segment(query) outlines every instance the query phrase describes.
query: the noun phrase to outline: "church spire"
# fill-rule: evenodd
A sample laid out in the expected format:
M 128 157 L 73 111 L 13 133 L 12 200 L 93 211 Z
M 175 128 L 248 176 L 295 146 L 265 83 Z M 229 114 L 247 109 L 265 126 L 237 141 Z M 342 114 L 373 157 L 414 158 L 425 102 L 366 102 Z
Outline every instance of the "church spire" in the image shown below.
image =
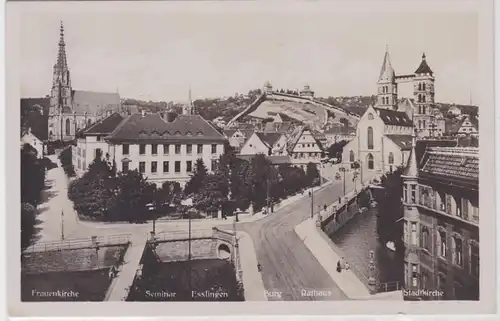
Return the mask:
M 188 97 L 188 101 L 186 105 L 183 108 L 183 114 L 185 115 L 189 115 L 194 114 L 194 108 L 192 100 L 191 89 L 191 85 L 189 85 Z
M 415 128 L 413 128 L 412 141 L 412 147 L 408 161 L 408 162 L 403 175 L 407 177 L 417 177 L 418 173 L 418 168 L 416 154 L 416 137 Z
M 390 57 L 388 49 L 388 45 L 386 45 L 386 51 L 385 53 L 383 62 L 379 77 L 379 81 L 387 82 L 391 82 L 394 80 L 395 76 L 395 72 L 392 66 L 390 61 Z
M 64 26 L 62 20 L 60 23 L 60 33 L 59 48 L 57 62 L 57 67 L 61 70 L 63 70 L 67 69 L 67 62 L 65 46 L 66 46 L 64 38 Z

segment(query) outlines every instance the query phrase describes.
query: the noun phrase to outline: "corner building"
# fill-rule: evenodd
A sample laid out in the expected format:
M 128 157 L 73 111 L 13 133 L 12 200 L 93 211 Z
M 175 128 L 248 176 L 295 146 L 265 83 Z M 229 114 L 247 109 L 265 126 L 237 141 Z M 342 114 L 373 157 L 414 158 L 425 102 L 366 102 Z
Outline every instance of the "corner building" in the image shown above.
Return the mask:
M 479 300 L 479 152 L 477 148 L 441 147 L 428 147 L 422 155 L 421 160 L 417 161 L 414 138 L 413 146 L 408 163 L 403 174 L 404 234 L 405 254 L 404 273 L 405 288 L 409 290 L 440 290 L 444 295 L 437 297 L 429 297 L 424 294 L 418 298 L 412 297 L 412 299 L 432 300 Z

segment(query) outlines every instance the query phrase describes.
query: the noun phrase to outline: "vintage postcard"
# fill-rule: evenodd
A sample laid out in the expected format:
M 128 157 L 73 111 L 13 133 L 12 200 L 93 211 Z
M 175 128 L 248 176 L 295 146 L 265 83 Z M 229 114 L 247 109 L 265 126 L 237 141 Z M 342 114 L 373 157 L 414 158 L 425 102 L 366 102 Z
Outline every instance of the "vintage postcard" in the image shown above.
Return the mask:
M 281 1 L 63 2 L 12 2 L 7 4 L 7 112 L 15 115 L 8 124 L 9 175 L 8 180 L 9 308 L 12 316 L 153 316 L 242 314 L 471 314 L 496 312 L 496 293 L 494 164 L 493 33 L 493 1 L 376 1 Z

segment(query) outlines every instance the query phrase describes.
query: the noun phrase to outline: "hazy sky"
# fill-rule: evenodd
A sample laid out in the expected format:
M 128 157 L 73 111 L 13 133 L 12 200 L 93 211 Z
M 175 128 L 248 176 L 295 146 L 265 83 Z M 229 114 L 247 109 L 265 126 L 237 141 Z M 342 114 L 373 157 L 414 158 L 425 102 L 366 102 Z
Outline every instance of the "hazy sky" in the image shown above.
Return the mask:
M 369 95 L 374 93 L 384 54 L 387 45 L 397 74 L 412 74 L 420 63 L 422 52 L 426 53 L 428 62 L 436 76 L 436 101 L 468 103 L 471 95 L 473 102 L 478 90 L 477 16 L 474 11 L 457 10 L 453 12 L 433 11 L 432 2 L 408 10 L 392 9 L 386 4 L 363 10 L 343 10 L 331 2 L 303 2 L 290 7 L 281 2 L 268 5 L 245 2 L 212 4 L 209 11 L 206 3 L 193 2 L 188 6 L 184 3 L 142 5 L 141 10 L 130 10 L 122 3 L 121 10 L 105 10 L 94 3 L 84 7 L 59 3 L 47 11 L 43 6 L 22 10 L 20 17 L 20 76 L 22 97 L 44 96 L 49 93 L 52 79 L 52 67 L 56 61 L 59 37 L 59 21 L 64 21 L 68 60 L 74 89 L 119 92 L 122 97 L 150 100 L 186 100 L 190 83 L 194 98 L 224 96 L 259 88 L 268 80 L 277 88 L 300 88 L 307 83 L 321 96 Z M 407 85 L 400 88 L 404 96 L 412 90 Z

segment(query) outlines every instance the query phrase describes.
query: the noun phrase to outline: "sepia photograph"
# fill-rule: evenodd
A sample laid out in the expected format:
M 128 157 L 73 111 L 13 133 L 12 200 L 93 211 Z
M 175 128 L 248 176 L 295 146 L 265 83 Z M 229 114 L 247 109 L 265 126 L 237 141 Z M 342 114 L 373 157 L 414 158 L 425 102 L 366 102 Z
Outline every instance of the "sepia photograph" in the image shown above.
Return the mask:
M 147 302 L 152 310 L 160 307 L 154 302 L 239 302 L 244 305 L 262 302 L 271 310 L 273 301 L 321 301 L 330 313 L 339 313 L 341 304 L 352 304 L 351 313 L 362 313 L 365 305 L 406 310 L 414 302 L 413 314 L 448 304 L 486 313 L 495 305 L 495 206 L 493 174 L 493 83 L 492 18 L 487 11 L 492 1 L 472 1 L 415 1 L 291 2 L 192 2 L 8 3 L 7 8 L 8 113 L 20 113 L 8 128 L 13 154 L 19 153 L 8 198 L 13 214 L 9 219 L 10 267 L 16 292 L 11 305 L 18 316 L 33 314 L 28 301 L 55 313 L 50 304 L 61 303 L 71 316 L 89 308 L 67 304 L 81 302 L 123 303 L 115 314 L 125 313 L 132 302 Z M 282 314 L 294 311 L 280 306 Z M 20 130 L 20 146 L 14 132 Z M 244 311 L 259 313 L 256 307 Z

